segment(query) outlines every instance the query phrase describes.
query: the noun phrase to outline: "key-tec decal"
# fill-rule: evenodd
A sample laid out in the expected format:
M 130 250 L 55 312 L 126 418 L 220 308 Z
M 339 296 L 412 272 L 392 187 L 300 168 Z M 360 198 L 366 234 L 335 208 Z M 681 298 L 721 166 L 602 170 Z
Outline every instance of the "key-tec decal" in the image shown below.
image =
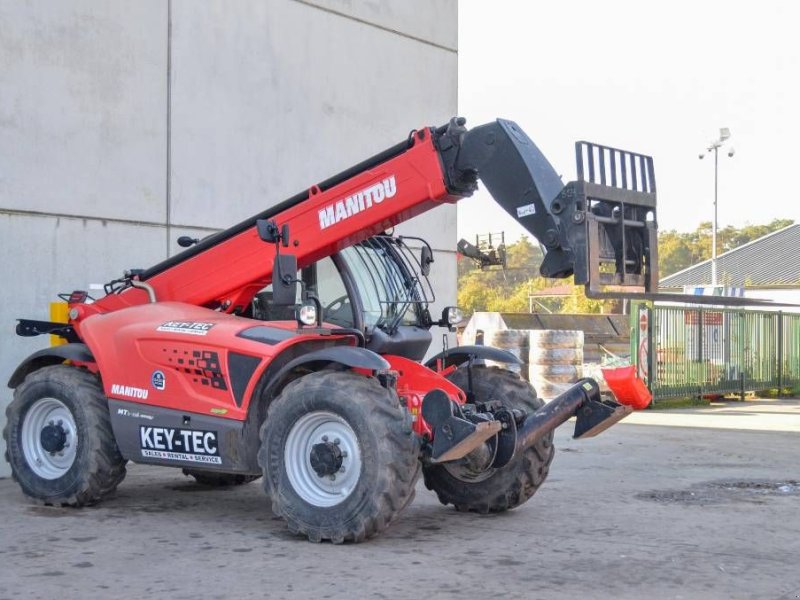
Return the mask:
M 201 336 L 205 336 L 214 325 L 213 323 L 203 322 L 193 322 L 169 321 L 164 323 L 157 328 L 157 331 L 164 332 L 178 333 Z
M 374 204 L 378 204 L 395 196 L 397 191 L 395 176 L 393 175 L 386 178 L 381 182 L 361 190 L 352 195 L 337 201 L 319 211 L 320 230 L 322 230 L 339 222 L 371 208 Z
M 199 463 L 222 464 L 217 441 L 217 432 L 163 427 L 140 426 L 140 444 L 142 456 L 167 460 L 183 461 Z

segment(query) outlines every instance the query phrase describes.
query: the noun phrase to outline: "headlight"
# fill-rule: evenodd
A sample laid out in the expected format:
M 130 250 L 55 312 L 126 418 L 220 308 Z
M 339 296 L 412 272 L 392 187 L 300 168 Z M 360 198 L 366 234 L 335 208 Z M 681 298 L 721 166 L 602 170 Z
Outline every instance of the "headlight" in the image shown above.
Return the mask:
M 316 306 L 312 303 L 301 305 L 298 310 L 298 321 L 305 325 L 315 325 L 317 321 L 317 311 Z

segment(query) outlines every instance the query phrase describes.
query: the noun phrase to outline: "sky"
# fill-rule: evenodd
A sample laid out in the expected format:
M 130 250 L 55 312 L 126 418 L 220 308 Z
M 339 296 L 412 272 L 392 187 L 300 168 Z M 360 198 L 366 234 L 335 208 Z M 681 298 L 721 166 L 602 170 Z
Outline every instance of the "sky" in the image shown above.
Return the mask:
M 658 190 L 658 229 L 688 231 L 713 218 L 714 174 L 713 156 L 697 159 L 725 126 L 732 135 L 719 155 L 718 227 L 766 223 L 777 217 L 800 220 L 800 194 L 795 183 L 800 144 L 800 2 L 768 0 L 758 2 L 702 0 L 693 1 L 561 0 L 551 2 L 518 0 L 460 0 L 459 5 L 459 112 L 472 127 L 500 117 L 516 121 L 548 158 L 565 182 L 575 179 L 574 141 L 586 140 L 653 156 Z M 482 191 L 458 204 L 458 236 L 473 240 L 476 233 L 506 232 L 506 242 L 516 240 L 525 231 Z M 736 150 L 732 159 L 726 154 L 730 146 Z

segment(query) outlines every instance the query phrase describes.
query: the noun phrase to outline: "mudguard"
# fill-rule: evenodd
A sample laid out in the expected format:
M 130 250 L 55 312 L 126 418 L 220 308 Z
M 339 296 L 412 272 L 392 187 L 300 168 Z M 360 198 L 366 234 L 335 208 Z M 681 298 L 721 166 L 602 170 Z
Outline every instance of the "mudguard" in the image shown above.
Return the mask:
M 390 369 L 390 364 L 384 358 L 374 352 L 360 347 L 341 346 L 332 347 L 310 352 L 295 359 L 285 365 L 282 371 L 288 371 L 302 364 L 314 362 L 332 362 L 339 363 L 352 368 L 361 368 L 373 370 Z
M 94 362 L 94 358 L 88 347 L 82 343 L 70 343 L 68 344 L 46 348 L 38 351 L 32 354 L 23 361 L 12 374 L 8 382 L 8 387 L 14 389 L 23 381 L 28 374 L 37 370 L 45 366 L 60 364 L 67 360 L 72 360 L 82 362 Z
M 306 353 L 288 362 L 275 373 L 270 375 L 267 387 L 272 395 L 278 392 L 282 386 L 285 376 L 298 366 L 315 363 L 337 363 L 352 368 L 360 368 L 372 370 L 385 370 L 390 368 L 390 363 L 379 355 L 369 350 L 360 347 L 342 346 L 335 346 Z
M 453 365 L 458 365 L 470 359 L 470 357 L 480 359 L 486 359 L 502 363 L 519 365 L 523 364 L 518 357 L 508 351 L 488 346 L 469 345 L 450 348 L 434 356 L 425 363 L 425 366 L 431 369 L 436 369 L 438 359 L 443 359 L 443 369 Z

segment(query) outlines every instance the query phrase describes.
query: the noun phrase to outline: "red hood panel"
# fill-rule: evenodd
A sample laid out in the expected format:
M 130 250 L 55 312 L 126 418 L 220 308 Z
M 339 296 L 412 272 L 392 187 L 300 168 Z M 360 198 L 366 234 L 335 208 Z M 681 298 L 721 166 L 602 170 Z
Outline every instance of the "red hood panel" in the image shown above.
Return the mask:
M 293 322 L 264 322 L 238 317 L 183 303 L 163 302 L 137 306 L 89 317 L 81 325 L 82 337 L 93 353 L 101 374 L 105 392 L 108 397 L 192 412 L 238 419 L 246 418 L 248 400 L 257 377 L 253 377 L 238 406 L 232 388 L 228 365 L 231 352 L 260 359 L 255 373 L 260 373 L 270 360 L 288 346 L 313 336 L 290 335 L 296 326 Z M 265 343 L 246 339 L 238 336 L 242 331 L 256 326 L 274 328 L 277 334 L 275 343 Z

